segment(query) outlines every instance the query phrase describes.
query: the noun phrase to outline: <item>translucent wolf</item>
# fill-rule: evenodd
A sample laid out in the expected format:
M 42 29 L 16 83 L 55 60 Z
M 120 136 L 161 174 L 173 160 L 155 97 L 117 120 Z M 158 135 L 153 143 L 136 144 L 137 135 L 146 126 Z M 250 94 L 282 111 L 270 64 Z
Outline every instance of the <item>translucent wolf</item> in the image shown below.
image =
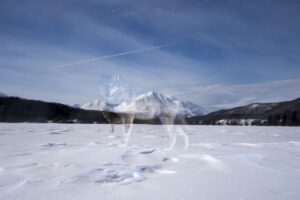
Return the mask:
M 174 124 L 186 125 L 185 120 L 183 116 L 180 116 L 173 112 L 169 112 L 167 113 L 162 113 L 159 117 L 160 122 L 164 126 L 167 131 L 169 135 L 169 145 L 167 149 L 171 150 L 172 149 L 173 149 L 176 144 L 177 139 L 177 135 L 179 135 L 183 137 L 185 144 L 184 148 L 187 149 L 189 145 L 189 140 L 188 135 L 184 132 L 182 128 L 178 126 L 174 126 Z M 114 132 L 114 124 L 120 124 L 120 123 L 124 125 L 124 144 L 127 145 L 129 141 L 132 131 L 133 124 L 135 116 L 135 114 L 133 113 L 120 113 L 104 112 L 103 114 L 104 116 L 111 125 L 111 131 Z
M 146 120 L 153 119 L 158 117 L 161 123 L 166 129 L 169 135 L 170 140 L 169 149 L 173 149 L 176 143 L 177 135 L 183 136 L 185 143 L 185 148 L 188 148 L 189 142 L 188 137 L 184 131 L 178 126 L 174 126 L 175 123 L 185 124 L 184 117 L 177 115 L 181 109 L 181 104 L 178 102 L 165 107 L 161 108 L 159 115 L 153 113 L 154 108 L 148 105 L 148 110 L 142 111 L 138 109 L 134 104 L 130 109 L 126 109 L 118 112 L 103 112 L 104 116 L 111 125 L 112 131 L 114 133 L 114 124 L 119 123 L 124 124 L 124 144 L 127 145 L 132 131 L 132 125 L 135 118 L 138 118 L 137 115 L 142 114 Z M 102 74 L 100 77 L 100 94 L 105 103 L 114 105 L 118 105 L 123 102 L 128 101 L 135 99 L 135 90 L 126 83 L 120 80 L 119 75 L 109 76 L 111 75 Z

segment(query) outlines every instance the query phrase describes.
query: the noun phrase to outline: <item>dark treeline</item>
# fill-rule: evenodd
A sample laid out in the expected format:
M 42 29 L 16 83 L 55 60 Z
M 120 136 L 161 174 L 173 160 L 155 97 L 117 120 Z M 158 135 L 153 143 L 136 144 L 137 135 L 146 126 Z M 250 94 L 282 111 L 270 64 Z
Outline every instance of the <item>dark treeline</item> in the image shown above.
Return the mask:
M 118 114 L 110 112 L 97 111 L 89 110 L 85 110 L 78 108 L 73 107 L 58 103 L 45 102 L 36 100 L 30 100 L 17 97 L 0 97 L 0 122 L 21 122 L 50 123 L 94 123 L 105 124 L 109 123 L 104 113 L 110 113 L 114 115 L 118 116 Z M 162 124 L 158 118 L 145 120 L 146 119 L 134 119 L 134 123 L 139 124 Z M 116 123 L 121 123 L 121 120 L 117 120 Z
M 281 114 L 279 113 L 272 115 L 273 114 L 269 114 L 267 119 L 268 125 L 272 125 L 291 126 L 296 126 L 300 125 L 299 117 L 300 119 L 299 112 L 297 111 L 292 111 L 288 110 Z
M 252 104 L 245 106 L 238 107 L 230 109 L 222 110 L 210 113 L 204 116 L 198 117 L 193 117 L 186 120 L 191 124 L 219 125 L 225 124 L 228 125 L 260 125 L 283 126 L 300 126 L 300 98 L 294 100 L 290 101 L 274 103 L 260 103 Z
M 107 120 L 103 116 L 102 112 L 98 111 L 89 111 L 80 109 L 57 103 L 50 103 L 41 101 L 31 100 L 24 99 L 16 97 L 0 97 L 0 122 L 34 122 L 45 123 L 49 122 L 60 123 L 107 123 Z
M 183 124 L 183 121 L 188 124 L 217 125 L 263 125 L 286 126 L 300 126 L 300 98 L 290 101 L 275 103 L 260 103 L 213 112 L 204 116 L 185 118 L 179 117 L 175 120 L 175 124 Z M 104 116 L 102 111 L 97 111 L 85 110 L 58 103 L 50 103 L 41 101 L 24 99 L 16 97 L 0 97 L 0 122 L 33 122 L 46 123 L 50 122 L 57 123 L 108 123 L 107 119 Z M 161 124 L 159 118 L 146 120 L 140 119 L 134 119 L 134 123 L 139 124 Z

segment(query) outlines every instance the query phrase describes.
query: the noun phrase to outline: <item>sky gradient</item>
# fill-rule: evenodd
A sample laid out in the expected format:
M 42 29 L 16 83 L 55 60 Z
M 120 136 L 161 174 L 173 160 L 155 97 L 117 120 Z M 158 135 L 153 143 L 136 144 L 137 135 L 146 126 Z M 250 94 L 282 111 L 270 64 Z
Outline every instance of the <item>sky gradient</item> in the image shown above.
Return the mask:
M 162 1 L 102 0 L 62 0 L 58 1 L 28 0 L 0 1 L 0 91 L 10 95 L 69 104 L 81 104 L 99 97 L 99 77 L 101 73 L 117 74 L 141 93 L 152 90 L 175 96 L 183 100 L 189 100 L 202 106 L 208 111 L 255 102 L 280 101 L 300 97 L 300 20 L 300 1 L 292 0 L 255 0 L 251 1 L 217 0 L 166 0 Z

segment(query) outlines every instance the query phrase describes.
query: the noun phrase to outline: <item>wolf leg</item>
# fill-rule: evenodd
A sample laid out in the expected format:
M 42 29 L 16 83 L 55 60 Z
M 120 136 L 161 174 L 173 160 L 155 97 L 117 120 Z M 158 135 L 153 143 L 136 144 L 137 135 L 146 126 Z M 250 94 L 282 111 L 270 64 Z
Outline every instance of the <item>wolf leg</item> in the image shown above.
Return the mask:
M 167 149 L 168 150 L 173 150 L 177 141 L 177 134 L 175 133 L 169 132 L 169 145 Z
M 130 137 L 132 132 L 133 122 L 134 118 L 134 114 L 128 113 L 130 114 L 123 114 L 122 117 L 122 122 L 124 125 L 124 130 L 125 128 L 124 133 L 125 131 L 124 140 L 124 144 L 127 146 Z
M 184 140 L 184 145 L 185 143 L 184 149 L 187 150 L 189 146 L 189 138 L 187 134 L 182 130 L 183 129 L 179 127 L 178 129 L 177 127 L 177 130 L 180 136 L 182 136 Z

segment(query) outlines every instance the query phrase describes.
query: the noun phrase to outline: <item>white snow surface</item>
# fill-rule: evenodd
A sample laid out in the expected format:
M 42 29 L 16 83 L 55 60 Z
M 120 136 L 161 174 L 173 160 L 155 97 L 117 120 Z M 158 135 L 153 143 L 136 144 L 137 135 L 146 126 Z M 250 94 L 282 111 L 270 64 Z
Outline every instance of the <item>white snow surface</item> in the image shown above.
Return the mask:
M 300 199 L 300 129 L 296 127 L 261 127 L 217 126 L 181 126 L 190 137 L 190 146 L 187 150 L 183 150 L 181 138 L 174 149 L 170 151 L 164 150 L 168 143 L 167 133 L 162 125 L 134 125 L 131 140 L 127 147 L 119 145 L 123 130 L 121 125 L 117 125 L 115 134 L 110 132 L 110 125 L 104 125 L 90 124 L 86 125 L 74 124 L 58 124 L 0 123 L 0 199 L 6 200 L 15 199 L 29 200 L 36 199 L 56 200 L 99 199 L 103 200 L 126 199 L 134 200 L 147 199 L 179 200 L 224 199 L 236 200 L 296 199 Z

